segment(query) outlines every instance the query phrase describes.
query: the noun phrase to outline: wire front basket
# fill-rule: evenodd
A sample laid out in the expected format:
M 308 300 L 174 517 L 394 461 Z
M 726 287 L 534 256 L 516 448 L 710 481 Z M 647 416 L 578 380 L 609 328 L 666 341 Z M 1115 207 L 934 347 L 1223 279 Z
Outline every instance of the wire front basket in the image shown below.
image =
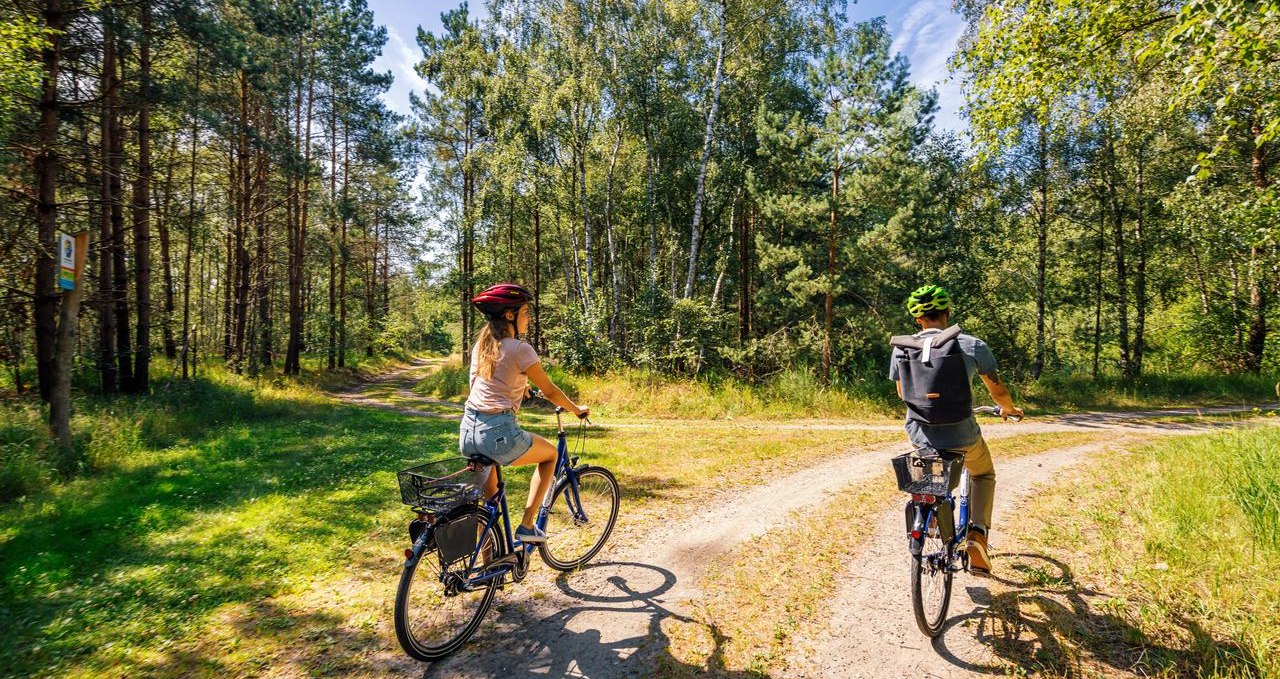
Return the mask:
M 907 493 L 945 496 L 956 483 L 963 468 L 963 457 L 958 455 L 939 454 L 935 451 L 930 451 L 926 454 L 919 450 L 896 456 L 892 460 L 893 466 L 899 489 Z
M 482 473 L 474 469 L 466 458 L 457 457 L 438 460 L 400 471 L 397 476 L 402 503 L 434 512 L 444 512 L 463 504 L 475 502 L 481 498 Z

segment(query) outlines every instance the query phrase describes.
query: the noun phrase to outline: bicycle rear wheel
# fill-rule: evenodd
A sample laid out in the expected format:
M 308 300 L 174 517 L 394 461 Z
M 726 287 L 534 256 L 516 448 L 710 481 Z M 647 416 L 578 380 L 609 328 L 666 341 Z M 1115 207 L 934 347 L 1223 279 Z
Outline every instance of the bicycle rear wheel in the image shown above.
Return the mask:
M 941 631 L 945 623 L 952 586 L 951 556 L 950 549 L 940 536 L 935 515 L 928 528 L 920 539 L 922 543 L 918 552 L 913 549 L 912 565 L 911 580 L 913 612 L 919 629 L 928 637 L 934 637 Z
M 499 578 L 493 579 L 471 591 L 464 591 L 458 587 L 483 566 L 503 555 L 503 542 L 498 539 L 498 530 L 482 530 L 489 514 L 478 507 L 468 506 L 452 514 L 446 521 L 478 520 L 481 549 L 475 570 L 468 572 L 469 557 L 450 563 L 444 563 L 439 550 L 431 543 L 416 562 L 405 567 L 398 589 L 394 609 L 396 635 L 405 653 L 418 660 L 427 661 L 440 659 L 458 650 L 477 630 L 493 601 Z
M 616 480 L 608 470 L 597 467 L 584 467 L 577 472 L 577 492 L 575 493 L 567 480 L 558 487 L 549 508 L 546 530 L 549 538 L 538 548 L 545 563 L 557 570 L 566 571 L 580 567 L 596 555 L 602 548 L 612 531 L 619 511 L 620 491 Z

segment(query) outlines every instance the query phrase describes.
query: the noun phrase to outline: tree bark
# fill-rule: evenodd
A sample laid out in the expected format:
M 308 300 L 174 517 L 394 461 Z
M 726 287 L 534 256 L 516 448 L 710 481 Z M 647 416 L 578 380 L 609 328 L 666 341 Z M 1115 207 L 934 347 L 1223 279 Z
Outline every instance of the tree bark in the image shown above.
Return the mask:
M 1132 351 L 1133 376 L 1139 376 L 1142 372 L 1145 338 L 1145 327 L 1147 302 L 1146 285 L 1146 261 L 1145 159 L 1143 155 L 1144 149 L 1140 147 L 1136 149 L 1136 206 L 1134 244 L 1136 258 L 1134 282 L 1135 312 L 1135 326 Z
M 1117 185 L 1119 180 L 1114 141 L 1108 134 L 1105 144 L 1108 164 L 1107 181 L 1107 192 L 1113 227 L 1113 242 L 1116 260 L 1117 310 L 1119 329 L 1119 346 L 1123 377 L 1127 380 L 1134 376 L 1132 358 L 1130 350 L 1129 335 L 1128 298 L 1125 237 L 1123 213 L 1119 198 Z
M 150 147 L 151 143 L 150 116 L 151 79 L 150 38 L 151 22 L 150 3 L 140 3 L 141 23 L 139 54 L 138 151 L 138 164 L 132 199 L 132 209 L 136 276 L 135 293 L 137 312 L 135 367 L 130 391 L 143 394 L 149 390 L 149 378 L 151 311 L 150 290 L 151 256 L 150 252 L 151 198 L 150 192 L 152 172 Z
M 123 79 L 124 66 L 120 48 L 120 36 L 115 33 L 117 75 L 114 76 L 114 102 L 112 106 L 109 174 L 111 178 L 112 203 L 110 207 L 112 225 L 113 289 L 112 293 L 116 332 L 116 352 L 119 384 L 122 390 L 132 390 L 133 376 L 132 335 L 129 328 L 130 319 L 128 293 L 127 245 L 124 222 L 123 168 L 125 153 L 124 133 L 122 121 L 122 105 L 119 95 L 120 84 Z
M 171 145 L 166 171 L 166 177 L 160 218 L 157 222 L 157 230 L 160 241 L 163 295 L 162 338 L 163 348 L 166 358 L 172 360 L 178 356 L 173 329 L 173 318 L 175 311 L 175 295 L 171 257 L 171 229 L 173 177 L 177 154 L 177 134 L 172 134 Z
M 1261 373 L 1268 331 L 1266 314 L 1268 309 L 1271 284 L 1267 277 L 1268 268 L 1263 261 L 1263 249 L 1255 242 L 1250 248 L 1249 277 L 1249 306 L 1251 317 L 1249 324 L 1245 368 L 1254 374 Z M 1251 154 L 1251 169 L 1255 187 L 1260 194 L 1266 191 L 1271 183 L 1267 173 L 1269 160 L 1268 155 L 1271 145 L 1265 144 L 1261 146 L 1254 145 Z M 1255 138 L 1262 133 L 1261 123 L 1255 122 L 1252 129 Z
M 116 361 L 116 332 L 114 312 L 113 233 L 111 215 L 114 203 L 111 156 L 116 79 L 114 26 L 109 10 L 102 13 L 103 32 L 102 97 L 100 135 L 101 179 L 100 195 L 102 204 L 99 217 L 98 266 L 99 297 L 98 301 L 99 323 L 99 351 L 98 362 L 101 379 L 101 389 L 104 394 L 113 394 L 119 389 Z
M 46 0 L 42 9 L 46 27 L 51 30 L 45 38 L 47 42 L 41 53 L 43 76 L 41 98 L 39 103 L 38 150 L 33 159 L 32 167 L 37 183 L 36 224 L 39 249 L 36 255 L 34 317 L 39 390 L 43 400 L 51 402 L 58 390 L 55 384 L 57 365 L 57 319 L 59 296 L 56 285 L 57 267 L 54 254 L 58 253 L 56 187 L 59 160 L 58 147 L 58 129 L 61 104 L 58 89 L 61 67 L 62 35 L 67 19 L 61 0 Z
M 1048 186 L 1049 182 L 1048 161 L 1047 126 L 1042 124 L 1039 128 L 1038 151 L 1037 157 L 1038 165 L 1040 202 L 1037 217 L 1037 266 L 1036 289 L 1037 302 L 1036 325 L 1036 342 L 1035 355 L 1031 373 L 1033 378 L 1039 378 L 1043 372 L 1045 364 L 1046 271 L 1047 267 L 1048 207 Z
M 625 333 L 622 325 L 621 306 L 621 291 L 612 220 L 613 214 L 613 181 L 622 138 L 622 126 L 619 120 L 606 183 L 605 230 L 608 259 L 610 273 L 612 305 L 609 326 L 609 335 L 612 342 L 625 346 Z
M 702 152 L 696 186 L 691 233 L 691 241 L 684 297 L 688 298 L 692 296 L 696 277 L 696 268 L 702 228 L 702 217 L 705 195 L 705 183 L 714 136 L 714 130 L 719 104 L 719 96 L 723 72 L 726 38 L 726 25 L 727 3 L 723 0 L 720 4 L 720 21 L 716 63 L 713 77 L 711 99 L 707 118 Z
M 533 216 L 534 228 L 534 281 L 533 322 L 533 345 L 536 351 L 543 352 L 540 311 L 541 283 L 541 241 L 540 218 L 540 206 L 536 192 Z
M 833 169 L 833 179 L 827 253 L 826 290 L 824 301 L 824 340 L 822 353 L 823 365 L 823 382 L 830 385 L 832 377 L 832 340 L 835 274 L 836 243 L 838 216 L 839 184 L 841 168 L 837 165 Z

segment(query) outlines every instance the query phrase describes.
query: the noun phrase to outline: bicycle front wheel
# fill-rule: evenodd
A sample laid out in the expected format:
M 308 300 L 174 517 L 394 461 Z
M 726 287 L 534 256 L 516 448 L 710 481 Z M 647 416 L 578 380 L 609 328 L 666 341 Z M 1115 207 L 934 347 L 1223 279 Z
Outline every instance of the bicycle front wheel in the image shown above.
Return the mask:
M 450 517 L 450 521 L 479 520 L 478 538 L 482 547 L 474 570 L 468 571 L 469 558 L 444 564 L 439 552 L 432 543 L 416 562 L 406 566 L 401 578 L 395 602 L 394 618 L 397 637 L 406 654 L 418 660 L 430 661 L 442 658 L 458 650 L 477 630 L 493 601 L 498 584 L 497 578 L 468 591 L 459 586 L 488 563 L 501 556 L 502 542 L 497 539 L 497 530 L 483 530 L 488 514 L 477 507 L 468 507 Z
M 945 622 L 952 586 L 952 572 L 949 566 L 951 561 L 948 547 L 939 534 L 935 517 L 928 529 L 920 539 L 922 544 L 917 556 L 912 557 L 911 583 L 913 611 L 919 629 L 928 637 L 934 637 L 941 632 Z
M 539 548 L 542 560 L 556 570 L 567 571 L 580 567 L 598 554 L 610 535 L 619 512 L 620 490 L 616 480 L 608 470 L 597 467 L 585 467 L 577 472 L 576 492 L 571 481 L 567 480 L 557 489 L 549 508 L 546 530 L 548 538 Z

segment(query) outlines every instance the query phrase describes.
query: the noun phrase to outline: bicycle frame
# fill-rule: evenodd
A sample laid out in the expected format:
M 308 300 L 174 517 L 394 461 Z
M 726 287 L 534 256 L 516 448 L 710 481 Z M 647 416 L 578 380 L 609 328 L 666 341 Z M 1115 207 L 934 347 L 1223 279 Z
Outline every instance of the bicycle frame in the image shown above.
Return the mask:
M 496 561 L 482 566 L 480 573 L 459 584 L 461 588 L 469 590 L 484 585 L 489 581 L 515 571 L 523 566 L 522 560 L 526 560 L 537 545 L 516 542 L 511 523 L 506 491 L 500 465 L 494 465 L 494 472 L 497 476 L 497 492 L 483 504 L 488 515 L 472 555 L 468 558 L 467 573 L 474 574 L 487 536 L 492 531 L 497 531 L 498 523 L 501 519 L 501 533 L 498 537 L 504 540 L 507 554 Z M 557 407 L 557 456 L 552 482 L 542 500 L 535 524 L 539 530 L 544 530 L 547 524 L 550 507 L 558 489 L 567 484 L 566 503 L 576 522 L 587 521 L 580 499 L 578 485 L 577 458 L 569 455 L 566 430 L 561 419 L 561 409 Z M 420 539 L 422 545 L 414 544 L 414 558 L 420 558 L 426 543 L 426 539 Z
M 955 549 L 965 544 L 969 528 L 970 510 L 968 501 L 969 493 L 969 475 L 967 469 L 963 469 L 956 491 L 949 491 L 947 495 L 938 497 L 932 502 L 920 501 L 913 499 L 907 507 L 915 510 L 909 530 L 912 536 L 923 535 L 936 516 L 939 531 L 945 545 L 941 552 L 918 555 L 936 565 L 939 558 L 947 560 L 945 567 L 954 571 L 967 570 L 967 562 L 958 566 L 950 562 L 957 553 L 964 554 L 963 550 Z M 957 500 L 959 505 L 956 511 Z

